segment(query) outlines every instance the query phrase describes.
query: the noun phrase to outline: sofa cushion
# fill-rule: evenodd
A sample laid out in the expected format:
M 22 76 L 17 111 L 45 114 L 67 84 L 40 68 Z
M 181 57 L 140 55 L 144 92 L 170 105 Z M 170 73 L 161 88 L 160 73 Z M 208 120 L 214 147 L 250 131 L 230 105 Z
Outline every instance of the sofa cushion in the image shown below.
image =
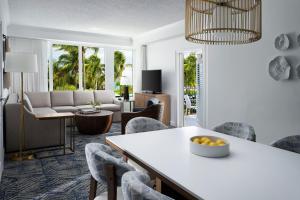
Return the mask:
M 24 104 L 25 108 L 26 108 L 31 112 L 33 112 L 33 108 L 29 99 L 27 95 L 25 93 L 24 95 Z
M 51 103 L 52 107 L 63 106 L 73 106 L 74 104 L 73 95 L 73 91 L 52 91 L 51 93 L 50 91 L 51 99 Z
M 51 107 L 51 103 L 50 94 L 49 92 L 26 92 L 26 94 L 28 97 L 30 101 L 33 108 L 50 107 Z
M 57 107 L 52 107 L 52 109 L 59 113 L 64 112 L 74 112 L 78 111 L 78 108 L 73 106 L 55 106 Z
M 93 91 L 74 91 L 74 104 L 75 106 L 84 105 L 88 105 L 92 103 L 90 102 L 94 102 L 94 98 Z
M 111 90 L 95 90 L 94 92 L 95 102 L 99 102 L 103 104 L 112 104 L 114 100 L 115 96 L 114 92 Z
M 79 105 L 81 106 L 76 106 L 77 109 L 90 109 L 94 107 L 91 105 Z
M 49 114 L 56 113 L 56 111 L 48 107 L 42 107 L 38 108 L 33 108 L 33 113 L 37 115 Z
M 120 105 L 112 104 L 101 104 L 100 108 L 101 110 L 116 111 L 120 111 L 121 109 Z

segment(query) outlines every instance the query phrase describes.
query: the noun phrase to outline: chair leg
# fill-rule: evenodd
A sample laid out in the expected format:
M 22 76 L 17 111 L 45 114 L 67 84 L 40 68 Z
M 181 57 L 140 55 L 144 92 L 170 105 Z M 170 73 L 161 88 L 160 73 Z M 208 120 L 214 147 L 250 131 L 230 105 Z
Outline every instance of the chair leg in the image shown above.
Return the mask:
M 107 179 L 107 186 L 108 200 L 116 200 L 117 198 L 117 184 L 115 172 L 115 167 L 112 165 L 106 165 L 105 168 Z
M 97 186 L 97 181 L 92 177 L 94 176 L 91 176 L 90 185 L 89 200 L 94 200 L 96 196 Z

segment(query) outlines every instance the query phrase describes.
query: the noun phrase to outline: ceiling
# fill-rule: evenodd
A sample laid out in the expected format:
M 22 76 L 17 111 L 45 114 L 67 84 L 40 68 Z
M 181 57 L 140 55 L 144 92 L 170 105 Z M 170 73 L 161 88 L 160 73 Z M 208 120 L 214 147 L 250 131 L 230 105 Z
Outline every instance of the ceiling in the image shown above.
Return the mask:
M 10 13 L 10 20 L 11 24 L 39 27 L 59 29 L 94 33 L 98 33 L 133 37 L 140 34 L 162 26 L 182 20 L 184 17 L 184 0 L 8 0 Z

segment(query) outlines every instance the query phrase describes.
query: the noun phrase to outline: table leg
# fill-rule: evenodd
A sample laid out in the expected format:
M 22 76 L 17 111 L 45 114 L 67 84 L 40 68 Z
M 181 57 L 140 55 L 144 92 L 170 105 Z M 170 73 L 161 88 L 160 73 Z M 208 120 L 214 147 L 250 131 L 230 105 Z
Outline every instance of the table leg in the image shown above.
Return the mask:
M 65 156 L 66 148 L 66 122 L 65 118 L 61 119 L 63 120 L 64 126 L 64 133 L 63 142 L 64 146 L 63 153 Z
M 71 117 L 70 119 L 70 131 L 69 138 L 70 136 L 69 140 L 70 138 L 69 143 L 71 151 L 73 151 L 72 138 L 73 140 L 73 122 Z
M 155 180 L 155 187 L 156 191 L 157 191 L 161 193 L 162 189 L 162 184 L 160 179 L 156 177 Z

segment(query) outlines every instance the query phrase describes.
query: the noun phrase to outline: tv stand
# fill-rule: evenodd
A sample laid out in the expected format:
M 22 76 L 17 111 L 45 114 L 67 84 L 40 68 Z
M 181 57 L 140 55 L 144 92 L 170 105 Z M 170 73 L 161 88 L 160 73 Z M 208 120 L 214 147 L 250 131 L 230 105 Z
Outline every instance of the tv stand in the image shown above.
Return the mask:
M 147 104 L 147 101 L 152 98 L 156 98 L 160 100 L 160 101 L 164 106 L 164 110 L 162 114 L 162 122 L 166 125 L 170 125 L 170 96 L 167 94 L 162 94 L 164 93 L 157 94 L 141 92 L 142 93 L 135 93 L 135 106 L 138 107 L 142 108 L 146 108 Z

